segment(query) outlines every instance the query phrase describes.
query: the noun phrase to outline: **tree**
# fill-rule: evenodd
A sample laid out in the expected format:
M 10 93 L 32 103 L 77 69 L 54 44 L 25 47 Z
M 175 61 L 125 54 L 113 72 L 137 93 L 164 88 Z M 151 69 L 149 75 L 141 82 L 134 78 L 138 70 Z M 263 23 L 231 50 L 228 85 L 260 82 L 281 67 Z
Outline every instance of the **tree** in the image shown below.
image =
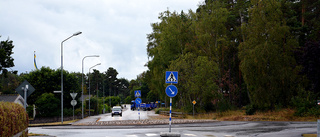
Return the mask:
M 190 19 L 192 14 L 190 10 L 189 14 L 186 14 L 182 11 L 179 15 L 176 11 L 172 13 L 168 10 L 160 14 L 159 19 L 162 21 L 159 23 L 152 23 L 153 32 L 150 34 L 148 34 L 148 43 L 147 48 L 148 56 L 153 59 L 149 61 L 147 65 L 150 71 L 148 73 L 151 79 L 148 82 L 149 89 L 155 94 L 159 96 L 159 99 L 164 100 L 166 96 L 163 91 L 165 90 L 165 85 L 164 87 L 163 82 L 165 72 L 168 68 L 172 61 L 178 59 L 181 55 L 185 54 L 185 49 L 186 45 L 190 44 L 194 35 L 194 32 L 191 27 L 192 23 Z
M 28 104 L 34 104 L 43 93 L 53 93 L 53 91 L 62 89 L 61 88 L 61 70 L 53 70 L 48 67 L 43 67 L 39 70 L 31 71 L 30 73 L 24 74 L 25 73 L 20 74 L 20 77 L 21 81 L 27 80 L 35 89 L 35 91 L 28 98 Z M 81 92 L 81 86 L 76 76 L 66 71 L 63 71 L 64 79 L 64 108 L 72 108 L 72 106 L 70 103 L 72 99 L 72 98 L 69 93 L 74 93 L 72 92 L 78 93 L 79 96 Z M 62 98 L 60 94 L 54 94 L 54 96 L 58 99 Z M 49 103 L 51 102 L 46 102 Z
M 281 3 L 273 0 L 265 0 L 263 1 L 251 1 L 252 7 L 249 13 L 250 15 L 249 22 L 245 27 L 245 32 L 246 38 L 243 43 L 241 43 L 239 50 L 239 57 L 241 61 L 240 67 L 249 91 L 250 91 L 250 96 L 254 104 L 263 109 L 272 109 L 278 106 L 288 106 L 291 99 L 296 91 L 298 86 L 296 82 L 297 70 L 295 67 L 295 60 L 293 56 L 293 49 L 298 46 L 297 41 L 290 34 L 289 28 L 286 24 L 286 20 L 283 18 L 283 14 L 281 10 Z
M 19 81 L 20 83 L 18 75 L 11 72 L 8 72 L 7 75 L 7 77 L 2 76 L 2 81 L 0 87 L 1 87 L 0 90 L 3 94 L 16 94 L 15 90 L 19 85 Z
M 9 68 L 14 66 L 14 61 L 13 63 L 14 59 L 10 56 L 14 53 L 12 51 L 14 47 L 13 42 L 13 41 L 8 39 L 4 41 L 1 41 L 0 44 L 0 73 L 4 74 L 5 77 L 8 71 L 6 68 Z M 0 37 L 1 39 L 1 35 Z
M 59 107 L 60 101 L 60 100 L 54 97 L 56 96 L 52 93 L 44 93 L 36 100 L 35 104 L 37 108 L 36 108 L 38 113 L 40 117 L 47 117 L 58 116 L 60 111 Z
M 218 81 L 217 77 L 218 73 L 218 66 L 213 62 L 209 60 L 207 56 L 198 56 L 198 57 L 191 53 L 187 53 L 179 58 L 173 62 L 169 69 L 179 71 L 179 84 L 177 85 L 179 90 L 178 94 L 180 99 L 177 102 L 177 106 L 184 106 L 185 111 L 192 112 L 192 106 L 191 101 L 196 100 L 200 107 L 197 109 L 209 111 L 214 109 L 213 104 L 214 101 L 222 98 L 219 96 L 220 92 L 218 92 L 218 87 L 216 83 Z
M 108 96 L 116 95 L 116 89 L 115 85 L 117 84 L 115 84 L 117 80 L 117 76 L 118 74 L 117 70 L 111 67 L 109 67 L 107 71 L 106 73 L 105 71 L 105 75 L 104 79 L 106 84 L 107 82 L 106 88 L 107 86 L 107 90 L 106 91 L 110 90 L 109 91 L 108 94 L 110 93 L 112 94 Z

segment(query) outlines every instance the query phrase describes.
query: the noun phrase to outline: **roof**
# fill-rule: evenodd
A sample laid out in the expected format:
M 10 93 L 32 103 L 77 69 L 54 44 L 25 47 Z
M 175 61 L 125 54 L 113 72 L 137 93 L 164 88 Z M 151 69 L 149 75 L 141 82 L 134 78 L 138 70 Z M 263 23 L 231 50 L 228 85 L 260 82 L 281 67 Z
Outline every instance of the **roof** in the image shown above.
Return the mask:
M 6 95 L 7 94 L 3 95 L 0 95 L 0 101 L 9 102 L 15 102 L 15 100 L 21 95 L 17 94 L 12 94 Z
M 3 94 L 5 95 L 0 95 L 0 101 L 8 102 L 12 102 L 17 103 L 23 105 L 24 104 L 24 100 L 22 96 L 18 94 Z

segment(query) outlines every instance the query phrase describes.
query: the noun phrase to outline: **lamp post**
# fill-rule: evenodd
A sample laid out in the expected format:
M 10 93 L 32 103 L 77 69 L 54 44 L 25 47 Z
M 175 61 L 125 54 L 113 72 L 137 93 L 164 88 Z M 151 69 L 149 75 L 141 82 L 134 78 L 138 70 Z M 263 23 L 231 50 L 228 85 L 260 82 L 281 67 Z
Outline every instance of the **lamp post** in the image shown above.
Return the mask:
M 111 81 L 110 83 L 111 79 L 112 76 L 107 77 L 109 78 L 109 107 L 111 107 L 111 83 L 110 85 Z
M 85 56 L 82 60 L 82 100 L 81 98 L 82 102 L 82 120 L 84 117 L 84 110 L 83 99 L 84 101 L 83 94 L 83 90 L 84 86 L 83 88 L 84 84 L 84 78 L 83 74 L 84 76 L 83 72 L 84 64 L 84 59 L 88 57 L 99 57 L 99 55 L 88 55 L 90 56 Z
M 75 33 L 66 39 L 61 42 L 61 121 L 63 125 L 63 42 L 67 41 L 69 39 L 74 36 L 80 35 L 82 32 L 77 32 Z
M 95 65 L 90 68 L 89 69 L 89 76 L 88 74 L 89 80 L 89 117 L 90 115 L 90 110 L 91 112 L 90 108 L 91 110 L 90 105 L 90 87 L 91 89 L 90 84 L 90 70 L 95 67 L 99 65 L 101 65 L 101 63 L 99 63 Z

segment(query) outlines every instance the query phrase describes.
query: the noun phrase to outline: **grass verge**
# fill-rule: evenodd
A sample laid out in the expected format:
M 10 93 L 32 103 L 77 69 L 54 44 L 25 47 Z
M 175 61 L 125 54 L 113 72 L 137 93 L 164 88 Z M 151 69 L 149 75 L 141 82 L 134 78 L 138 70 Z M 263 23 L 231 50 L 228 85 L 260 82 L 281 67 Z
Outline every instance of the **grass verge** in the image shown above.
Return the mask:
M 63 124 L 60 122 L 46 123 L 33 124 L 29 124 L 29 127 L 44 126 L 53 126 L 64 125 L 68 125 L 74 122 L 78 121 L 78 119 L 74 120 L 68 121 L 66 121 L 63 122 Z
M 302 137 L 317 137 L 317 135 L 315 134 L 302 134 Z
M 282 110 L 274 111 L 260 112 L 256 112 L 256 114 L 252 115 L 247 115 L 245 114 L 245 110 L 236 110 L 223 112 L 217 113 L 211 113 L 201 114 L 195 115 L 194 117 L 191 115 L 189 115 L 185 118 L 190 119 L 211 119 L 223 121 L 317 121 L 317 119 L 320 119 L 320 117 L 311 116 L 305 117 L 294 116 L 294 113 L 295 111 L 291 109 L 280 109 Z
M 28 136 L 49 136 L 45 134 L 38 134 L 32 133 L 28 133 Z

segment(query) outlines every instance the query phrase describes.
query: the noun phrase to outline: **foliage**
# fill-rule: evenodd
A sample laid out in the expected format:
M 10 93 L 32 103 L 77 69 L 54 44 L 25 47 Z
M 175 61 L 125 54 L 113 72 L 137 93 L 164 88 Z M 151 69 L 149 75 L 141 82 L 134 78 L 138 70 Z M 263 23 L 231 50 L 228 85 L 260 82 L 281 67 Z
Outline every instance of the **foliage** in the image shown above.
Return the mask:
M 148 36 L 147 52 L 149 59 L 147 65 L 149 69 L 133 82 L 139 82 L 137 89 L 141 88 L 144 81 L 148 87 L 148 99 L 156 99 L 168 102 L 164 91 L 166 86 L 163 79 L 166 70 L 179 71 L 178 96 L 173 101 L 174 107 L 182 107 L 187 112 L 191 111 L 192 106 L 190 102 L 195 99 L 200 105 L 200 111 L 224 111 L 235 106 L 240 107 L 252 104 L 247 107 L 250 112 L 257 109 L 267 110 L 293 106 L 291 99 L 297 96 L 300 89 L 311 90 L 317 97 L 318 81 L 318 60 L 317 56 L 318 51 L 319 25 L 318 9 L 320 5 L 318 1 L 276 1 L 272 0 L 258 1 L 207 0 L 200 4 L 196 12 L 190 11 L 186 13 L 182 11 L 181 13 L 166 11 L 159 14 L 159 22 L 151 24 L 152 31 Z
M 18 87 L 20 83 L 18 75 L 14 73 L 10 72 L 8 72 L 5 78 L 4 74 L 0 75 L 0 77 L 3 77 L 0 80 L 1 84 L 0 85 L 0 90 L 2 93 L 3 94 L 16 94 L 15 88 L 17 88 Z
M 303 66 L 301 73 L 305 75 L 307 77 L 308 81 L 306 90 L 310 90 L 311 91 L 317 96 L 319 95 L 320 85 L 320 59 L 316 56 L 314 55 L 319 55 L 320 53 L 320 41 L 316 41 L 314 42 L 308 41 L 310 42 L 306 42 L 305 45 L 304 45 L 298 49 L 295 54 L 298 60 L 297 61 L 299 65 Z
M 9 68 L 14 66 L 14 61 L 13 63 L 14 59 L 10 56 L 13 54 L 13 51 L 12 51 L 14 47 L 13 42 L 13 41 L 8 39 L 4 41 L 0 41 L 0 74 L 4 74 L 5 78 L 8 71 L 6 68 Z
M 4 102 L 0 102 L 0 136 L 3 137 L 13 136 L 18 133 L 23 131 L 23 133 L 22 136 L 27 136 L 28 133 L 24 131 L 27 127 L 28 129 L 28 115 L 22 106 L 18 104 L 14 103 Z
M 245 81 L 249 90 L 251 101 L 259 108 L 274 109 L 276 105 L 288 106 L 291 98 L 292 98 L 296 91 L 295 85 L 300 86 L 296 84 L 297 69 L 293 55 L 293 49 L 299 45 L 294 38 L 290 36 L 289 28 L 286 24 L 284 19 L 282 18 L 283 14 L 281 10 L 281 3 L 273 0 L 266 0 L 264 1 L 252 1 L 251 5 L 255 5 L 249 12 L 250 16 L 249 23 L 244 27 L 246 37 L 245 42 L 240 44 L 239 53 L 239 57 L 241 61 L 240 67 Z
M 131 96 L 127 96 L 124 101 L 125 104 L 130 104 L 132 100 Z
M 301 90 L 301 91 L 297 93 L 299 94 L 291 99 L 293 100 L 291 100 L 294 107 L 295 105 L 296 109 L 296 110 L 294 114 L 296 116 L 304 116 L 302 117 L 309 116 L 320 116 L 320 106 L 318 105 L 313 92 Z
M 60 104 L 61 103 L 59 99 L 55 98 L 54 94 L 52 93 L 43 93 L 36 101 L 35 103 L 36 107 L 36 111 L 37 111 L 39 116 L 42 117 L 47 117 L 58 116 L 61 112 L 59 108 L 61 107 Z
M 246 106 L 246 112 L 245 110 L 246 115 L 254 115 L 257 110 L 256 106 L 252 104 L 250 104 Z
M 28 105 L 26 109 L 27 111 L 27 115 L 28 113 L 29 118 L 33 118 L 33 114 L 34 106 L 32 105 Z
M 43 93 L 52 93 L 57 90 L 61 91 L 61 71 L 59 70 L 53 70 L 48 67 L 43 67 L 39 70 L 36 70 L 31 72 L 27 74 L 20 74 L 20 77 L 21 81 L 27 80 L 35 89 L 35 91 L 28 98 L 28 104 L 35 104 L 35 103 Z M 72 108 L 72 106 L 70 103 L 72 99 L 71 95 L 69 94 L 73 92 L 78 93 L 78 97 L 80 95 L 81 91 L 81 86 L 79 82 L 78 77 L 72 73 L 66 72 L 68 71 L 63 71 L 63 75 L 64 99 L 63 97 L 64 108 Z M 55 99 L 59 99 L 61 98 L 61 94 L 54 94 Z M 46 102 L 49 104 L 52 102 Z M 35 106 L 38 107 L 40 106 Z

